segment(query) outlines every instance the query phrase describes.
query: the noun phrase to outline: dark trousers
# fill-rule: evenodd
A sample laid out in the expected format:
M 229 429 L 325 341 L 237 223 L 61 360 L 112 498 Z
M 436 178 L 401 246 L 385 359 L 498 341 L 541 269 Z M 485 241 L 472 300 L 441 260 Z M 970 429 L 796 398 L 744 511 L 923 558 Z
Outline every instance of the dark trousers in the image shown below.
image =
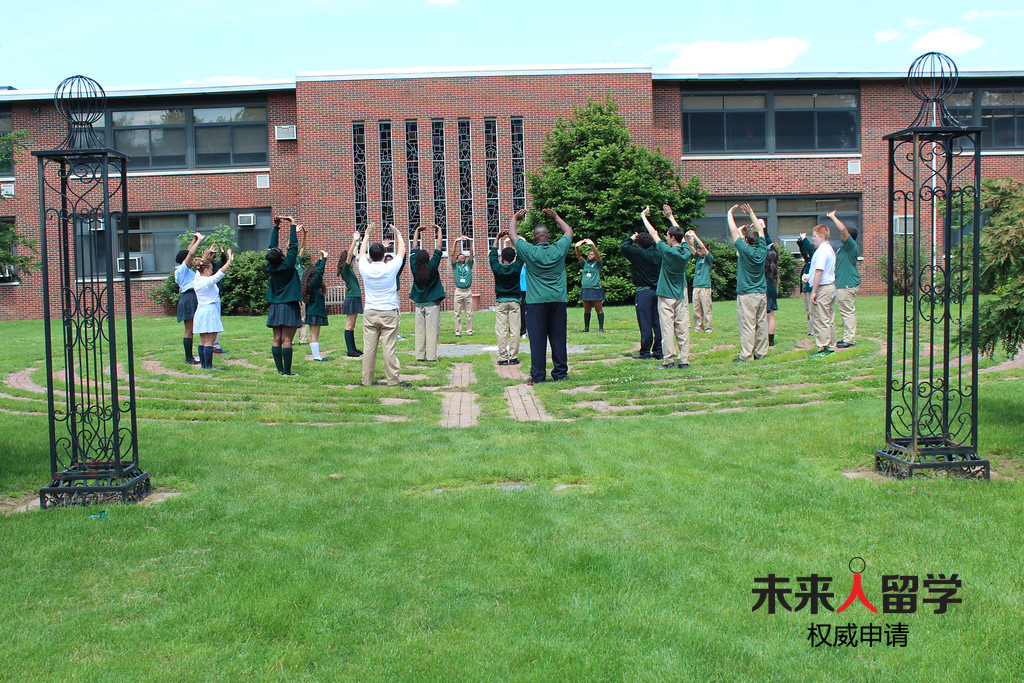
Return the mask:
M 526 291 L 521 292 L 520 318 L 520 331 L 528 334 L 528 329 L 526 323 L 527 306 L 526 301 Z
M 553 380 L 558 381 L 566 378 L 568 373 L 567 358 L 567 302 L 530 303 L 527 320 L 531 360 L 530 378 L 536 383 L 544 381 L 546 376 L 546 353 L 548 344 L 550 343 L 553 366 L 551 375 Z
M 640 348 L 640 355 L 645 357 L 649 355 L 659 358 L 663 356 L 662 345 L 662 334 L 658 309 L 658 298 L 654 287 L 636 293 L 635 300 L 636 315 L 641 337 Z

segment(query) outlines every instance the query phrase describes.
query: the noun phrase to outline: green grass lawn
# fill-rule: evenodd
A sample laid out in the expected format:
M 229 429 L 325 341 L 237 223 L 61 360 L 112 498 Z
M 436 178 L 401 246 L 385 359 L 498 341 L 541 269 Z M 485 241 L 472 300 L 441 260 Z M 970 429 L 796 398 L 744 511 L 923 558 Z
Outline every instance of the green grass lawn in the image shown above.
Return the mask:
M 802 301 L 780 300 L 777 345 L 763 362 L 733 364 L 738 345 L 734 302 L 715 303 L 715 334 L 695 338 L 690 370 L 667 372 L 624 356 L 638 346 L 632 307 L 608 309 L 608 334 L 581 333 L 582 310 L 570 308 L 569 343 L 587 347 L 571 357 L 568 382 L 534 387 L 552 422 L 517 422 L 510 415 L 504 392 L 518 381 L 500 377 L 489 354 L 419 364 L 412 359 L 412 317 L 403 319 L 402 373 L 418 376 L 412 389 L 358 387 L 360 364 L 345 359 L 340 316 L 325 330 L 320 344 L 338 358 L 334 363 L 295 362 L 296 379 L 276 375 L 262 318 L 226 318 L 224 372 L 212 375 L 181 363 L 181 326 L 167 318 L 135 320 L 140 453 L 155 485 L 181 494 L 151 507 L 107 505 L 105 518 L 90 519 L 98 508 L 62 509 L 0 517 L 0 679 L 9 680 L 697 680 L 1019 680 L 1024 677 L 1022 552 L 1024 447 L 1024 369 L 1006 369 L 981 375 L 980 452 L 1002 476 L 990 482 L 849 480 L 842 472 L 869 469 L 883 440 L 885 359 L 876 340 L 884 338 L 885 299 L 861 297 L 859 344 L 827 359 L 808 360 Z M 842 614 L 752 611 L 754 577 L 832 575 L 835 608 L 851 591 L 850 558 L 865 558 L 864 588 L 880 608 L 882 574 L 957 573 L 964 582 L 947 614 L 872 614 L 858 603 Z M 23 497 L 49 482 L 45 395 L 3 383 L 0 399 L 0 494 Z M 0 380 L 30 368 L 30 381 L 45 387 L 41 322 L 1 323 Z M 897 624 L 909 626 L 907 647 L 812 647 L 806 638 L 810 624 Z M 442 392 L 455 363 L 473 363 L 480 425 L 465 429 L 440 427 Z M 479 312 L 470 342 L 493 345 L 493 313 Z M 443 314 L 442 343 L 455 343 L 451 313 Z

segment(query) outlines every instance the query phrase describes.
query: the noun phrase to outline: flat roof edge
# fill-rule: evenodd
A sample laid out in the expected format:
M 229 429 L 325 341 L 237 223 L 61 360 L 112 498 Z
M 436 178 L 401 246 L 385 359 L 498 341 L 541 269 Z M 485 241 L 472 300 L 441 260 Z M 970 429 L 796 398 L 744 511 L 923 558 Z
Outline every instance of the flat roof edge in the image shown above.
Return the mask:
M 639 73 L 650 74 L 652 69 L 649 65 L 637 64 L 578 64 L 576 65 L 528 65 L 465 67 L 422 67 L 403 69 L 390 69 L 384 70 L 370 69 L 339 71 L 322 71 L 300 72 L 296 77 L 296 82 L 307 82 L 341 80 L 384 80 L 497 76 L 524 76 Z
M 220 94 L 288 90 L 295 90 L 295 80 L 274 80 L 228 83 L 207 83 L 185 84 L 177 86 L 139 86 L 103 88 L 108 98 L 123 98 L 202 94 Z M 0 102 L 52 100 L 54 94 L 52 90 L 37 90 L 0 90 Z

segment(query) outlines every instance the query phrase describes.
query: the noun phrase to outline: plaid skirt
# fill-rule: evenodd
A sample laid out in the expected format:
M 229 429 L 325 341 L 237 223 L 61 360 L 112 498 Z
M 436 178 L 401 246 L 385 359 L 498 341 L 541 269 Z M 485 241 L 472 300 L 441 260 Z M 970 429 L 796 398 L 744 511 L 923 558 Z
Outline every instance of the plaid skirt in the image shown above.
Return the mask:
M 325 316 L 313 315 L 307 314 L 305 320 L 305 324 L 307 325 L 328 326 L 328 318 Z
M 297 328 L 302 326 L 302 319 L 298 302 L 288 302 L 286 303 L 277 303 L 271 304 L 268 315 L 266 326 L 271 328 L 280 326 Z
M 346 297 L 343 302 L 342 314 L 346 315 L 351 314 L 362 314 L 363 310 L 362 299 L 359 297 Z
M 190 289 L 180 295 L 177 310 L 177 322 L 181 323 L 194 318 L 198 306 L 197 297 L 194 289 Z

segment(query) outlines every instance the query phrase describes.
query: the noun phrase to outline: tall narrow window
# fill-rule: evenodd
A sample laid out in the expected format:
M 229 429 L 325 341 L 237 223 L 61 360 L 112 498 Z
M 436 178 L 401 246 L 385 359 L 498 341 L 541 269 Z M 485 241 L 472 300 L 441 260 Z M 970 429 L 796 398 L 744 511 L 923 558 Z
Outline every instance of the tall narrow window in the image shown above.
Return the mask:
M 13 169 L 13 146 L 7 145 L 0 149 L 0 174 L 7 175 L 12 173 Z M 0 136 L 6 135 L 13 132 L 12 117 L 10 113 L 4 112 L 0 112 Z
M 471 128 L 469 119 L 459 119 L 458 124 L 459 154 L 458 168 L 459 172 L 460 198 L 460 230 L 462 235 L 472 238 L 473 234 L 473 206 Z
M 497 132 L 497 120 L 493 118 L 484 119 L 485 183 L 487 237 L 490 244 L 500 231 L 499 192 L 497 151 L 498 147 Z
M 433 207 L 434 223 L 441 228 L 441 247 L 443 251 L 447 242 L 447 222 L 445 156 L 445 133 L 443 120 L 433 120 L 432 125 L 432 168 L 434 209 Z
M 525 158 L 524 131 L 524 123 L 522 118 L 511 118 L 511 150 L 512 172 L 512 208 L 514 212 L 526 207 Z
M 394 239 L 389 227 L 394 221 L 394 198 L 392 130 L 390 121 L 378 121 L 379 143 L 380 193 L 382 230 L 384 239 Z
M 353 174 L 355 227 L 359 232 L 364 232 L 368 224 L 367 203 L 366 150 L 365 145 L 365 124 L 361 122 L 353 122 L 352 127 L 353 151 Z
M 407 199 L 408 227 L 410 241 L 416 228 L 420 226 L 421 218 L 419 164 L 418 123 L 414 120 L 406 120 L 405 125 L 406 135 L 405 139 L 406 151 L 406 177 Z

